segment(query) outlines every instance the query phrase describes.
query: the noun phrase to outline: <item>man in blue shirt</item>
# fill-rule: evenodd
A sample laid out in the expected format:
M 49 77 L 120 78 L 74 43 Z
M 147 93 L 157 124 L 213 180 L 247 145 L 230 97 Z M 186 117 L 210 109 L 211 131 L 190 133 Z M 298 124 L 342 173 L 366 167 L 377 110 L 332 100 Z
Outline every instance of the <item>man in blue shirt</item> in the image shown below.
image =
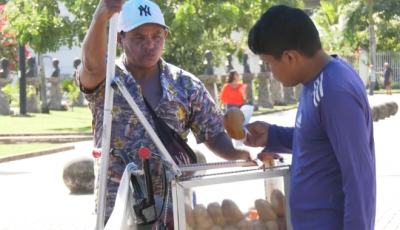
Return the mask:
M 376 206 L 376 185 L 375 156 L 372 119 L 371 112 L 365 88 L 359 76 L 351 66 L 336 56 L 330 56 L 322 50 L 318 32 L 312 21 L 302 10 L 280 5 L 271 8 L 258 20 L 249 33 L 248 45 L 250 49 L 269 65 L 276 78 L 286 87 L 293 87 L 299 84 L 303 84 L 296 120 L 295 127 L 282 127 L 259 121 L 246 126 L 249 132 L 245 144 L 254 147 L 266 147 L 259 158 L 271 157 L 276 153 L 292 153 L 290 200 L 292 224 L 295 230 L 374 230 Z

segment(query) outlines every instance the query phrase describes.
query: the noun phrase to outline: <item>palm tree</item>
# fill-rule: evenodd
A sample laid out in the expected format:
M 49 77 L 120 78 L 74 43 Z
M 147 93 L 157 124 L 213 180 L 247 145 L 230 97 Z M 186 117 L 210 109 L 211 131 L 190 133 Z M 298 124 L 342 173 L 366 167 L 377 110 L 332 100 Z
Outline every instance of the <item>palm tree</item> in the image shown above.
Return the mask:
M 312 18 L 316 25 L 319 31 L 322 42 L 326 51 L 344 54 L 353 53 L 358 46 L 356 37 L 354 35 L 354 31 L 357 27 L 358 17 L 362 9 L 362 5 L 361 1 L 339 0 L 332 0 L 328 1 L 320 1 L 321 6 L 317 8 L 312 16 Z

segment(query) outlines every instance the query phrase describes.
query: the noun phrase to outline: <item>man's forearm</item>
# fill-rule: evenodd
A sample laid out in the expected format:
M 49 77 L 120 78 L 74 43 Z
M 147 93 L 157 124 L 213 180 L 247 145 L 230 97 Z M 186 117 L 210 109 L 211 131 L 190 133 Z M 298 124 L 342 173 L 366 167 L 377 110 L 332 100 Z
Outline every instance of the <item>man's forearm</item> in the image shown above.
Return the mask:
M 220 157 L 226 160 L 231 160 L 248 159 L 249 156 L 244 152 L 238 151 L 233 147 L 232 141 L 229 137 L 226 132 L 222 132 L 224 133 L 221 133 L 209 140 L 204 143 L 208 148 L 210 150 L 215 154 Z
M 101 20 L 95 16 L 91 24 L 87 34 L 83 42 L 82 49 L 82 71 L 80 81 L 83 86 L 88 89 L 92 89 L 96 87 L 100 82 L 104 80 L 105 76 L 106 69 L 105 60 L 107 53 L 107 21 Z
M 270 125 L 268 135 L 267 145 L 264 151 L 269 152 L 291 153 L 292 151 L 293 145 L 294 127 L 285 127 L 274 125 Z

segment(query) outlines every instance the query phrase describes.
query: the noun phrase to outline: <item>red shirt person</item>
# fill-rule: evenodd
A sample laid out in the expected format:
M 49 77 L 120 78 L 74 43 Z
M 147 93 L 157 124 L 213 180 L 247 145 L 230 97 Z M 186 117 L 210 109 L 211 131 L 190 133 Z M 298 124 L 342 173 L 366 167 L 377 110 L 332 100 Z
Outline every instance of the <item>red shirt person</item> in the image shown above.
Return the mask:
M 227 110 L 234 107 L 240 108 L 244 103 L 244 101 L 247 97 L 245 92 L 246 86 L 246 85 L 239 83 L 239 75 L 237 71 L 235 70 L 231 70 L 228 75 L 226 84 L 223 87 L 220 98 L 221 103 L 224 103 L 226 106 L 226 110 Z

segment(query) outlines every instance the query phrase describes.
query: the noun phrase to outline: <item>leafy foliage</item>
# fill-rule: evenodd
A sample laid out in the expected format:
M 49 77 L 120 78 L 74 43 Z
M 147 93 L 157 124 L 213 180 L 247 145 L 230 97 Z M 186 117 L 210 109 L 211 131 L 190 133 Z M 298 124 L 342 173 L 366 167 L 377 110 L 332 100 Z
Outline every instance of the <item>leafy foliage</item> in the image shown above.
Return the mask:
M 357 21 L 361 13 L 361 3 L 357 1 L 352 2 L 348 2 L 344 0 L 334 0 L 330 1 L 320 1 L 321 6 L 315 10 L 312 18 L 318 29 L 320 34 L 324 49 L 329 52 L 336 52 L 344 54 L 349 54 L 355 51 L 359 44 L 357 33 Z
M 5 5 L 0 5 L 0 40 L 1 44 L 3 44 L 0 48 L 0 57 L 4 57 L 8 59 L 9 61 L 9 69 L 12 70 L 16 70 L 18 67 L 18 43 L 16 39 L 14 34 L 9 32 L 5 32 L 3 29 L 7 22 L 7 18 L 3 16 Z M 29 57 L 29 53 L 27 49 L 25 47 L 25 53 L 26 57 Z
M 61 87 L 61 92 L 66 93 L 68 96 L 71 102 L 71 105 L 73 111 L 73 101 L 77 102 L 77 98 L 79 97 L 80 91 L 79 87 L 77 86 L 75 81 L 68 79 L 66 79 L 62 82 Z
M 163 54 L 163 58 L 170 63 L 177 65 L 197 75 L 203 73 L 204 69 L 203 63 L 204 59 L 204 52 L 210 49 L 213 53 L 213 65 L 216 66 L 223 64 L 221 59 L 227 52 L 234 53 L 239 56 L 245 48 L 245 43 L 247 39 L 247 32 L 259 17 L 271 6 L 277 4 L 284 4 L 302 7 L 302 0 L 238 0 L 233 2 L 228 0 L 154 0 L 160 7 L 164 15 L 167 24 L 170 28 Z M 89 1 L 81 0 L 61 0 L 65 4 L 67 8 L 77 18 L 71 23 L 79 40 L 83 40 L 84 36 L 88 29 L 99 0 L 93 0 Z M 241 41 L 233 41 L 231 38 L 232 31 L 245 31 L 242 35 Z
M 10 84 L 12 83 L 7 84 L 6 86 L 1 89 L 6 95 L 12 107 L 19 107 L 20 99 L 20 93 L 19 80 L 14 84 Z M 27 98 L 31 97 L 31 95 L 35 95 L 36 93 L 36 89 L 31 85 L 27 85 L 26 88 L 26 94 Z
M 321 6 L 315 10 L 312 17 L 319 30 L 324 49 L 331 52 L 347 53 L 353 53 L 361 47 L 368 50 L 370 38 L 369 29 L 370 22 L 369 15 L 368 0 L 327 0 L 321 2 Z M 377 45 L 377 51 L 396 51 L 400 50 L 400 36 L 398 32 L 400 28 L 400 2 L 396 0 L 373 0 L 373 22 L 375 26 Z
M 20 43 L 28 45 L 33 48 L 38 55 L 40 64 L 43 65 L 43 59 L 42 54 L 49 52 L 56 52 L 61 46 L 66 45 L 71 48 L 74 40 L 74 37 L 72 31 L 72 25 L 68 19 L 60 16 L 60 12 L 58 2 L 57 0 L 48 0 L 44 1 L 40 0 L 33 0 L 29 1 L 21 0 L 15 0 L 7 2 L 5 14 L 8 20 L 4 30 L 15 34 L 16 38 Z M 42 113 L 49 113 L 49 109 L 47 103 L 44 71 L 44 67 L 41 65 L 41 76 L 42 98 Z
M 44 1 L 40 0 L 33 0 L 29 1 L 21 0 L 15 0 L 13 1 L 9 1 L 6 6 L 5 15 L 8 19 L 7 23 L 4 30 L 15 34 L 17 40 L 32 47 L 36 53 L 44 54 L 44 53 L 57 51 L 62 45 L 72 46 L 74 39 L 72 35 L 71 37 L 72 27 L 68 19 L 59 16 L 60 13 L 57 0 L 48 0 Z

